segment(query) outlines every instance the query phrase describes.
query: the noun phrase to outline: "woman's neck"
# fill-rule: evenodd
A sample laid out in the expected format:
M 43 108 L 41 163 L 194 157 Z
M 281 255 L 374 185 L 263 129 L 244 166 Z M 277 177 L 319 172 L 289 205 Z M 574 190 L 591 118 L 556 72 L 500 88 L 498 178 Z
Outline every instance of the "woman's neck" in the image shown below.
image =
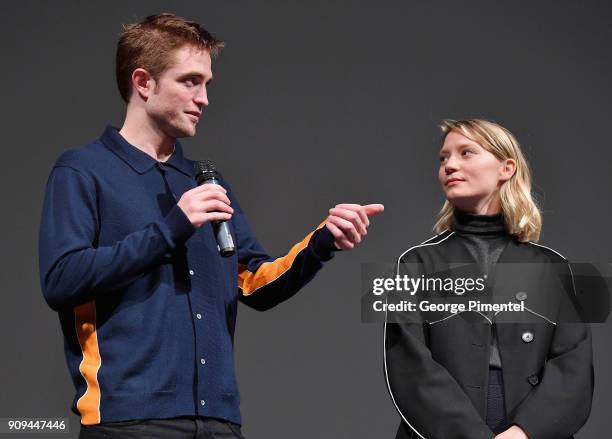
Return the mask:
M 485 215 L 495 215 L 501 213 L 501 201 L 499 195 L 496 193 L 490 197 L 479 200 L 475 202 L 469 202 L 472 200 L 466 200 L 462 202 L 453 203 L 454 207 L 459 210 L 468 214 Z

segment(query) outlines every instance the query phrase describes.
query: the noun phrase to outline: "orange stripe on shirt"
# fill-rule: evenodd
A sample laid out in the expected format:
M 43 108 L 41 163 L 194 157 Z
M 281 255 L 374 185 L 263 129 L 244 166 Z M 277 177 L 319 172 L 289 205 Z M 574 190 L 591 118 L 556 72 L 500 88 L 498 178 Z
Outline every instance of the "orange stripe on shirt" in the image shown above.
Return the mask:
M 96 329 L 96 313 L 95 300 L 74 308 L 75 318 L 75 325 L 78 339 L 83 354 L 83 358 L 80 364 L 79 369 L 87 384 L 87 389 L 77 402 L 77 408 L 81 416 L 81 423 L 85 425 L 100 424 L 100 401 L 101 395 L 97 375 L 99 369 L 101 365 L 101 358 L 99 350 Z
M 287 255 L 278 258 L 273 261 L 261 264 L 255 273 L 251 272 L 243 265 L 239 265 L 238 281 L 238 285 L 244 296 L 248 296 L 258 289 L 274 281 L 284 274 L 292 265 L 298 255 L 308 244 L 313 234 L 325 225 L 326 221 L 324 221 L 312 232 L 307 235 L 303 240 L 292 247 Z

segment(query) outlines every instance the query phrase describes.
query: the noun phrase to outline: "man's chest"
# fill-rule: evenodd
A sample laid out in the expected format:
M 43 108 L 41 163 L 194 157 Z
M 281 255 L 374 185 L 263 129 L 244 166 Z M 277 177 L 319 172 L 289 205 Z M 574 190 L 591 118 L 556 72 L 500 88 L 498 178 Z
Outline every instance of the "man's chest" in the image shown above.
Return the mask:
M 195 187 L 195 180 L 175 170 L 161 170 L 156 167 L 142 174 L 132 173 L 99 177 L 97 181 L 96 201 L 98 214 L 100 238 L 121 239 L 127 234 L 141 229 L 152 222 L 162 220 L 174 206 L 185 192 Z

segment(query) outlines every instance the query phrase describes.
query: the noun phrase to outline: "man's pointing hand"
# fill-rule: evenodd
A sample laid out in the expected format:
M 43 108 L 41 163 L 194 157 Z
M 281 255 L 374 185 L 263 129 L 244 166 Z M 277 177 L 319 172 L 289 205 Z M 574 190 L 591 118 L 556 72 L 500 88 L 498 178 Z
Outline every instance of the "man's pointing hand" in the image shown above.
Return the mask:
M 326 222 L 326 226 L 335 238 L 335 244 L 337 248 L 344 250 L 352 249 L 355 245 L 360 243 L 362 239 L 367 233 L 367 229 L 370 223 L 369 217 L 376 215 L 384 211 L 384 206 L 381 204 L 375 204 L 363 205 L 346 203 L 340 204 L 329 210 L 329 216 Z

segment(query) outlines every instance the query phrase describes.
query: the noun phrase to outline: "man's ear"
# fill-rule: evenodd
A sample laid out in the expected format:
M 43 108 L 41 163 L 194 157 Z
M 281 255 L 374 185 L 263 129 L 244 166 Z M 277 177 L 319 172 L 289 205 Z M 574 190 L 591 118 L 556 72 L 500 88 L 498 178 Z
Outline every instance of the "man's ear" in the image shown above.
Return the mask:
M 138 68 L 133 71 L 131 79 L 133 90 L 137 92 L 138 96 L 145 101 L 147 100 L 150 95 L 153 91 L 155 86 L 155 81 L 151 75 L 148 71 L 142 68 Z
M 507 159 L 502 162 L 502 164 L 500 170 L 500 180 L 504 182 L 508 180 L 515 174 L 516 170 L 516 161 L 513 159 Z

